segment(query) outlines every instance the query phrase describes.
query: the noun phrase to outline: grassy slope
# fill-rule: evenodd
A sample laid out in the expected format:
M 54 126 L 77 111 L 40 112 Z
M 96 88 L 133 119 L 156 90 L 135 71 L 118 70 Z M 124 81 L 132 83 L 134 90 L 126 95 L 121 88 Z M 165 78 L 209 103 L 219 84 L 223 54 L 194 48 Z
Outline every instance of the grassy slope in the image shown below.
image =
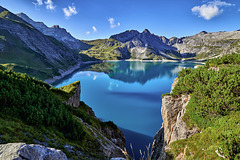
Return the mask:
M 73 83 L 72 83 L 66 86 L 63 86 L 59 89 L 55 88 L 51 88 L 50 91 L 62 101 L 67 101 L 75 92 L 75 90 L 78 83 L 79 85 L 80 81 L 78 81 Z
M 181 153 L 185 156 L 186 159 L 223 159 L 217 155 L 216 152 L 217 151 L 228 159 L 240 159 L 240 83 L 240 54 L 232 54 L 208 61 L 204 67 L 200 67 L 197 69 L 186 69 L 180 72 L 178 76 L 179 80 L 171 95 L 175 97 L 182 94 L 191 94 L 191 99 L 187 106 L 187 110 L 184 116 L 184 120 L 189 128 L 196 127 L 202 132 L 187 139 L 176 141 L 170 144 L 171 148 L 168 152 L 171 158 L 176 157 Z M 218 67 L 220 71 L 216 71 L 213 69 L 208 69 L 211 67 Z
M 120 52 L 118 53 L 113 53 L 117 51 L 118 51 L 118 47 L 123 47 L 120 42 L 117 41 L 112 39 L 98 39 L 100 40 L 87 41 L 83 41 L 86 43 L 93 46 L 90 49 L 83 51 L 80 52 L 80 54 L 85 54 L 91 57 L 94 57 L 101 60 L 115 60 L 122 59 L 122 56 Z
M 72 107 L 63 103 L 59 98 L 59 93 L 64 93 L 64 90 L 54 89 L 47 84 L 41 81 L 31 78 L 25 74 L 15 73 L 11 71 L 7 71 L 0 69 L 0 103 L 1 101 L 0 110 L 0 143 L 20 142 L 41 144 L 60 149 L 64 151 L 69 158 L 78 159 L 89 159 L 89 157 L 100 159 L 104 159 L 103 155 L 99 150 L 100 146 L 90 129 L 83 125 L 77 117 L 79 117 L 85 122 L 100 130 L 106 127 L 119 131 L 113 123 L 109 122 L 102 122 L 88 113 L 89 108 L 83 101 L 79 107 L 79 108 Z M 64 88 L 71 92 L 63 94 L 63 98 L 66 95 L 70 96 L 72 90 L 77 82 Z M 75 148 L 73 153 L 68 152 L 64 147 L 67 143 Z M 76 155 L 77 150 L 83 153 L 82 155 Z M 57 91 L 58 95 L 55 95 Z
M 6 68 L 14 70 L 14 71 L 26 73 L 31 76 L 33 76 L 43 80 L 51 77 L 54 75 L 58 75 L 58 71 L 49 63 L 38 53 L 30 49 L 18 38 L 9 33 L 7 30 L 0 29 L 0 44 L 4 45 L 4 50 L 1 51 L 0 58 L 0 65 L 4 66 Z M 15 15 L 12 14 L 8 11 L 4 11 L 0 13 L 0 18 L 5 20 L 10 21 L 30 30 L 37 30 L 31 26 L 27 24 L 20 18 Z M 52 42 L 52 38 L 48 37 Z
M 123 44 L 113 39 L 99 39 L 97 40 L 87 41 L 83 41 L 86 43 L 93 46 L 89 49 L 84 51 L 79 52 L 82 54 L 85 54 L 91 57 L 94 57 L 101 60 L 113 60 L 128 59 L 132 59 L 151 60 L 159 60 L 166 59 L 162 57 L 163 56 L 153 54 L 152 52 L 153 48 L 148 48 L 146 54 L 142 54 L 142 55 L 135 53 L 135 51 L 132 51 L 128 50 L 128 54 L 124 55 L 118 50 L 125 47 L 125 44 Z
M 12 36 L 8 31 L 4 30 L 0 30 L 0 35 L 5 38 L 4 39 L 0 39 L 0 43 L 5 45 L 3 46 L 5 46 L 3 51 L 1 52 L 0 57 L 0 64 L 6 68 L 14 70 L 14 71 L 27 73 L 28 75 L 37 77 L 41 79 L 45 79 L 49 78 L 53 75 L 57 75 L 57 71 L 52 65 L 48 63 L 43 60 L 44 58 L 37 53 L 30 49 L 25 46 L 21 40 L 17 38 Z

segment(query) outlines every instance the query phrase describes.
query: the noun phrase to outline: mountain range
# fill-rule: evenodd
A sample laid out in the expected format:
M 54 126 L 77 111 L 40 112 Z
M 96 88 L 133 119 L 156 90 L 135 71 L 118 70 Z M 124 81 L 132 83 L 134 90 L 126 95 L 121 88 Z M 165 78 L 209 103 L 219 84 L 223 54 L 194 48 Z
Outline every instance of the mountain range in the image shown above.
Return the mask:
M 85 42 L 94 46 L 88 50 L 82 51 L 82 53 L 101 59 L 129 59 L 156 60 L 162 60 L 166 59 L 175 60 L 186 59 L 204 60 L 218 56 L 238 51 L 240 47 L 240 31 L 236 31 L 226 32 L 225 31 L 209 33 L 205 31 L 203 31 L 195 35 L 186 37 L 178 38 L 177 37 L 167 38 L 163 36 L 159 36 L 151 33 L 146 28 L 143 32 L 139 32 L 135 30 L 129 30 L 122 33 L 111 36 L 109 39 L 102 40 L 86 41 Z
M 224 32 L 226 31 L 207 33 L 209 32 L 204 31 L 192 36 L 178 38 L 176 37 L 168 38 L 163 36 L 159 36 L 152 33 L 147 29 L 142 32 L 134 30 L 130 30 L 111 36 L 107 39 L 101 39 L 89 41 L 79 40 L 75 38 L 65 29 L 57 25 L 50 27 L 46 26 L 43 22 L 37 22 L 33 20 L 24 13 L 14 14 L 0 6 L 0 65 L 4 67 L 4 68 L 13 69 L 14 71 L 26 73 L 39 79 L 44 80 L 55 77 L 60 78 L 82 65 L 84 61 L 107 60 L 120 60 L 124 59 L 143 60 L 204 60 L 238 51 L 240 47 L 240 31 Z

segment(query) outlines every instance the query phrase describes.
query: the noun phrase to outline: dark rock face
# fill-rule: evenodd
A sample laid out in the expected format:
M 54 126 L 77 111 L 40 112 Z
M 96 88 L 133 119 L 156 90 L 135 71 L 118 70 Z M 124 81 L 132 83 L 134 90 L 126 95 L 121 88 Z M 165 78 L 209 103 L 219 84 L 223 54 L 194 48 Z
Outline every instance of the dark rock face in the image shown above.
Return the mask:
M 102 131 L 111 141 L 122 149 L 126 148 L 125 147 L 126 141 L 124 136 L 122 132 L 120 131 L 111 129 L 106 127 L 106 129 L 105 127 Z
M 20 160 L 61 160 L 67 160 L 66 154 L 59 150 L 52 148 L 48 148 L 40 145 L 20 143 L 7 143 L 9 144 L 4 144 L 0 145 L 0 159 L 3 160 L 11 160 L 15 159 Z
M 79 82 L 76 87 L 75 94 L 74 92 L 73 96 L 68 99 L 65 103 L 72 106 L 77 107 L 79 107 L 80 103 L 80 98 L 81 90 L 81 86 L 80 82 Z
M 157 133 L 154 138 L 154 140 L 152 146 L 152 153 L 153 153 L 151 158 L 153 159 L 151 160 L 156 160 L 160 158 L 161 159 L 166 159 L 166 153 L 164 151 L 164 128 L 162 127 Z
M 84 49 L 88 49 L 89 47 L 90 46 L 81 41 L 73 37 L 70 33 L 65 30 L 67 29 L 62 28 L 58 25 L 55 25 L 51 27 L 47 27 L 43 22 L 36 22 L 34 21 L 25 14 L 23 13 L 22 13 L 17 14 L 17 15 L 37 29 L 45 35 L 47 35 L 53 37 L 59 41 L 64 43 L 65 45 L 71 49 L 80 49 L 80 50 Z
M 135 30 L 130 30 L 126 31 L 122 33 L 115 35 L 111 36 L 110 39 L 114 39 L 120 42 L 125 43 L 128 41 L 129 41 L 139 34 L 139 32 Z

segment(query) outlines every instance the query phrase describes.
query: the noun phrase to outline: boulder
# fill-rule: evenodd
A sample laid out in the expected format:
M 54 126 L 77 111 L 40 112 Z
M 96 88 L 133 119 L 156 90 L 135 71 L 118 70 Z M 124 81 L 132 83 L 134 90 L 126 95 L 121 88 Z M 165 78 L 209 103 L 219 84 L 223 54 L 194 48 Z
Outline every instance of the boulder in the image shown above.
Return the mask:
M 0 159 L 3 160 L 67 160 L 66 154 L 59 150 L 53 148 L 49 148 L 41 145 L 35 144 L 16 143 L 9 143 L 7 144 L 1 144 L 0 147 Z

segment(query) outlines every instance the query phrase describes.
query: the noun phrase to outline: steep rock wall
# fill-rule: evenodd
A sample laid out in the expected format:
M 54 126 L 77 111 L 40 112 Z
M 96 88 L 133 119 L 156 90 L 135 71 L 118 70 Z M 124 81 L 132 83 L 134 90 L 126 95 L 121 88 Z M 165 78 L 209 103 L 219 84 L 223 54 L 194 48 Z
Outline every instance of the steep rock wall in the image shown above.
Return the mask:
M 185 139 L 189 137 L 194 134 L 198 133 L 197 129 L 193 128 L 192 130 L 187 129 L 187 127 L 185 123 L 182 119 L 186 111 L 186 107 L 190 99 L 190 95 L 182 95 L 176 98 L 175 98 L 171 96 L 164 96 L 162 100 L 162 107 L 161 111 L 163 120 L 163 124 L 161 129 L 159 130 L 154 139 L 153 148 L 153 159 L 161 160 L 166 158 L 165 150 L 168 149 L 170 144 L 176 140 Z M 171 91 L 173 90 L 179 79 L 175 79 L 172 86 Z
M 111 158 L 119 158 L 126 159 L 121 157 L 125 157 L 122 146 L 123 144 L 125 147 L 125 138 L 123 134 L 117 135 L 116 135 L 117 140 L 122 139 L 124 139 L 124 141 L 119 144 L 116 144 L 116 140 L 115 142 L 112 137 L 109 136 L 112 136 L 105 133 L 100 132 L 99 130 L 94 127 L 89 125 L 89 124 L 84 122 L 81 120 L 83 125 L 85 125 L 92 133 L 98 142 L 99 142 L 100 146 L 99 150 L 103 152 L 106 157 Z M 119 140 L 118 142 L 120 142 Z
M 77 83 L 75 91 L 72 97 L 71 97 L 66 101 L 64 102 L 67 104 L 75 107 L 79 107 L 80 103 L 80 99 L 81 89 L 81 85 L 79 80 L 79 83 Z

